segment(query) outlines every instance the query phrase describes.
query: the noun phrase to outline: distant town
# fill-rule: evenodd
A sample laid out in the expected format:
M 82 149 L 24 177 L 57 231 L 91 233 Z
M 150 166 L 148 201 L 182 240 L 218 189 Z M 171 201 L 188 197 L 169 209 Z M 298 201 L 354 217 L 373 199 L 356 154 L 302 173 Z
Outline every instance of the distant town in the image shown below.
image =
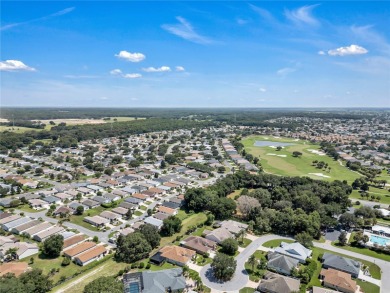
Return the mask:
M 229 118 L 222 122 L 222 114 L 198 113 L 192 116 L 182 112 L 181 117 L 142 117 L 138 119 L 101 117 L 98 123 L 83 123 L 83 118 L 15 120 L 12 116 L 2 117 L 3 130 L 0 141 L 0 261 L 0 287 L 9 288 L 11 279 L 25 287 L 32 278 L 41 279 L 39 292 L 259 292 L 368 293 L 385 292 L 390 286 L 390 115 L 388 111 L 349 113 L 340 118 L 344 113 L 281 112 L 252 121 L 237 110 L 240 115 L 229 111 Z

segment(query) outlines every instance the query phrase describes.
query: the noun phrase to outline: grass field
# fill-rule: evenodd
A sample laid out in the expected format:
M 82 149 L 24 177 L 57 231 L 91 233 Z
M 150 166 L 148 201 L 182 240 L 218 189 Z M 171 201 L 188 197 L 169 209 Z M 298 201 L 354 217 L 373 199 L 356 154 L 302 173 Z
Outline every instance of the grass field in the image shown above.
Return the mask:
M 293 240 L 283 239 L 274 239 L 276 240 L 271 240 L 264 243 L 262 246 L 269 248 L 279 247 L 281 242 L 291 243 L 295 242 Z
M 385 189 L 375 188 L 370 186 L 369 191 L 368 190 L 369 197 L 361 197 L 361 193 L 357 190 L 353 190 L 350 196 L 350 198 L 358 200 L 366 200 L 371 201 L 371 195 L 380 196 L 380 198 L 378 202 L 376 198 L 374 202 L 376 202 L 386 204 L 390 204 L 390 193 L 389 191 Z
M 331 181 L 338 179 L 341 180 L 347 180 L 350 184 L 357 178 L 361 176 L 340 165 L 340 163 L 325 155 L 319 155 L 311 151 L 319 151 L 320 149 L 319 145 L 313 144 L 306 141 L 296 140 L 285 138 L 276 138 L 265 136 L 250 136 L 245 138 L 241 141 L 245 147 L 246 151 L 256 157 L 260 157 L 260 162 L 264 170 L 269 173 L 285 176 L 307 176 L 316 179 Z M 284 142 L 293 143 L 294 145 L 287 146 L 279 151 L 270 147 L 258 147 L 253 145 L 257 141 Z M 316 168 L 312 163 L 313 160 L 324 161 L 331 168 L 330 172 Z M 304 154 L 300 157 L 293 157 L 292 154 L 295 150 Z M 321 175 L 315 175 L 310 173 L 323 174 Z
M 23 133 L 29 131 L 40 131 L 41 129 L 32 128 L 24 127 L 15 126 L 15 127 L 4 126 L 0 126 L 0 132 L 8 131 L 18 133 Z
M 360 281 L 362 280 L 356 279 L 357 285 L 359 285 L 361 288 L 363 292 L 370 293 L 378 293 L 380 292 L 380 288 L 376 285 L 371 283 Z

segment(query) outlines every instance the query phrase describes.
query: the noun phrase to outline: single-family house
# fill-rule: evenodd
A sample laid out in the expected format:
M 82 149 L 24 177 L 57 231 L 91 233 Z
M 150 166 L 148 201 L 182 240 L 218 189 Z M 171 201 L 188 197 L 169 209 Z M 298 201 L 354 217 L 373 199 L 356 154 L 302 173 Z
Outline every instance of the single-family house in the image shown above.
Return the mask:
M 325 252 L 323 256 L 323 262 L 322 266 L 326 269 L 330 268 L 344 272 L 350 274 L 353 278 L 357 278 L 359 274 L 361 265 L 361 263 L 355 260 L 338 255 L 333 254 Z
M 157 264 L 159 259 L 163 258 L 162 259 L 170 263 L 181 266 L 187 265 L 196 254 L 197 253 L 193 250 L 188 249 L 183 247 L 173 245 L 171 246 L 166 246 L 162 248 L 156 253 L 156 257 L 152 256 L 151 261 L 156 260 Z
M 320 275 L 323 281 L 323 286 L 329 288 L 334 289 L 340 292 L 349 293 L 355 293 L 357 290 L 357 286 L 356 281 L 352 280 L 351 275 L 347 273 L 337 270 L 329 268 L 330 269 L 322 269 Z
M 124 288 L 124 292 L 132 292 L 155 293 L 163 293 L 170 292 L 175 293 L 182 292 L 186 287 L 186 281 L 181 268 L 175 268 L 158 271 L 147 271 L 131 273 L 125 274 L 123 278 Z
M 62 202 L 65 202 L 66 200 L 70 200 L 74 197 L 70 194 L 66 193 L 57 193 L 52 196 L 59 198 Z
M 167 218 L 169 217 L 169 215 L 161 212 L 156 212 L 158 213 L 153 214 L 153 217 L 157 219 L 162 221 Z
M 90 199 L 84 199 L 86 200 L 82 201 L 82 204 L 86 206 L 90 209 L 95 208 L 101 205 L 100 204 L 98 201 L 97 201 Z
M 68 205 L 70 209 L 71 209 L 75 212 L 76 212 L 78 207 L 81 206 L 84 208 L 84 211 L 89 209 L 89 207 L 80 203 L 77 202 L 73 202 Z
M 261 281 L 257 289 L 259 291 L 265 293 L 288 293 L 299 292 L 300 286 L 300 281 L 301 280 L 288 277 L 278 274 L 270 272 L 268 272 Z
M 47 208 L 45 209 L 49 208 L 49 203 L 40 199 L 32 199 L 28 200 L 28 201 L 31 208 L 37 210 Z
M 159 212 L 164 213 L 170 216 L 176 215 L 179 212 L 175 209 L 174 209 L 167 207 L 163 206 L 159 206 L 157 210 Z
M 112 193 L 104 193 L 106 194 L 102 194 L 102 198 L 103 197 L 109 200 L 109 202 L 112 202 L 120 200 L 121 198 L 120 196 Z
M 117 207 L 113 209 L 112 208 L 112 212 L 113 212 L 121 216 L 122 218 L 126 216 L 126 215 L 129 210 L 130 209 L 128 209 L 121 207 Z
M 107 219 L 96 215 L 97 216 L 90 217 L 88 216 L 84 218 L 84 221 L 94 226 L 99 227 L 103 227 L 111 221 Z
M 184 240 L 179 243 L 182 247 L 190 249 L 195 251 L 200 254 L 204 255 L 209 254 L 215 250 L 217 246 L 217 243 L 215 242 L 202 237 L 196 236 L 189 236 Z
M 60 215 L 61 217 L 65 217 L 65 216 L 73 214 L 75 212 L 70 208 L 65 206 L 61 206 L 59 207 L 53 212 L 53 216 L 57 216 Z
M 130 197 L 138 199 L 143 202 L 148 200 L 151 197 L 145 194 L 137 193 L 134 194 Z
M 55 204 L 59 204 L 61 201 L 62 200 L 54 196 L 47 196 L 41 199 L 46 202 L 50 205 Z
M 212 231 L 206 230 L 204 230 L 203 234 L 204 234 L 206 239 L 213 241 L 219 244 L 224 240 L 230 238 L 235 238 L 233 237 L 235 236 L 226 229 L 222 228 L 218 228 Z
M 101 212 L 99 216 L 103 218 L 107 219 L 111 222 L 109 223 L 114 223 L 118 221 L 122 216 L 116 213 L 109 211 L 105 211 Z
M 281 242 L 280 246 L 276 248 L 275 247 L 275 252 L 279 253 L 280 254 L 286 255 L 299 260 L 300 263 L 305 263 L 306 259 L 310 257 L 311 257 L 312 251 L 313 250 L 308 249 L 301 244 L 297 242 L 291 243 Z
M 226 229 L 227 230 L 231 233 L 235 235 L 237 235 L 242 231 L 247 229 L 248 227 L 248 225 L 246 224 L 231 220 L 226 220 L 220 223 L 220 228 Z
M 38 246 L 34 243 L 19 242 L 16 242 L 12 243 L 5 243 L 4 245 L 0 246 L 0 259 L 4 259 L 8 250 L 11 249 L 16 249 L 16 258 L 20 260 L 30 256 L 38 253 L 40 251 L 39 250 Z
M 291 275 L 291 273 L 292 269 L 297 267 L 299 263 L 299 260 L 295 258 L 289 257 L 289 256 L 270 251 L 267 256 L 268 258 L 267 268 L 272 271 L 285 275 Z
M 158 229 L 160 229 L 162 227 L 163 223 L 163 221 L 157 219 L 152 217 L 146 217 L 144 220 L 145 223 L 150 224 L 154 226 Z

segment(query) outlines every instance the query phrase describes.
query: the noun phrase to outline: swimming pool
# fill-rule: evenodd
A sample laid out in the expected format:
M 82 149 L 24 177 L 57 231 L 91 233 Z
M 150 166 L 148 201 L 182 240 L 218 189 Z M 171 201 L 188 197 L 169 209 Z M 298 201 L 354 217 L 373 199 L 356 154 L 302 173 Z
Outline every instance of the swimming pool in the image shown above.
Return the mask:
M 375 243 L 373 244 L 377 244 L 381 246 L 385 246 L 389 244 L 390 244 L 390 239 L 383 237 L 375 235 L 371 235 L 370 238 L 370 242 Z

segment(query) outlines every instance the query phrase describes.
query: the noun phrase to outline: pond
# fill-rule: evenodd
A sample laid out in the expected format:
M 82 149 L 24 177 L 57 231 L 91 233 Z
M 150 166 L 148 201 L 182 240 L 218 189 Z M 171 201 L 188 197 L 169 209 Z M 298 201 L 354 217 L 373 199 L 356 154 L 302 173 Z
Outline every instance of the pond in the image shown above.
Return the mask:
M 279 146 L 284 147 L 294 145 L 294 143 L 285 143 L 281 142 L 265 141 L 255 141 L 254 146 L 261 147 L 277 147 Z

